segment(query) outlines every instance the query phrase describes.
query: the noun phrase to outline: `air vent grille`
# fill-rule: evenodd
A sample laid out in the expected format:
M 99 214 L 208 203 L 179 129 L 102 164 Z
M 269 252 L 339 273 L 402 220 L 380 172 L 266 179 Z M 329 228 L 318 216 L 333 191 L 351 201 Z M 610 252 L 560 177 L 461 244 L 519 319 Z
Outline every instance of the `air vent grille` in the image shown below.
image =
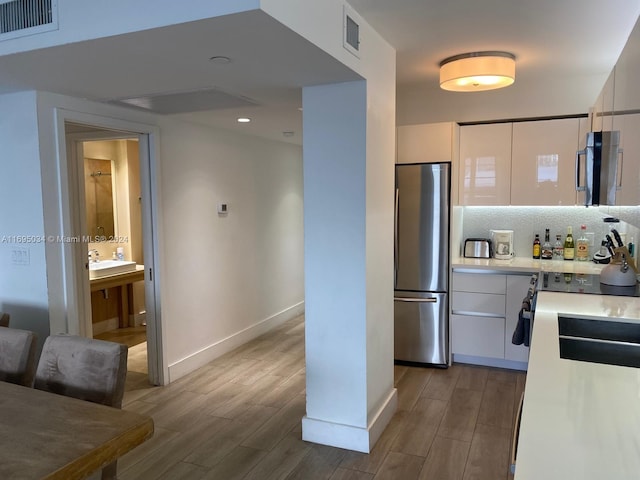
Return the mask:
M 57 28 L 57 4 L 56 0 L 18 0 L 4 1 L 0 0 L 0 39 L 12 38 L 19 36 L 51 30 Z
M 351 17 L 347 15 L 346 20 L 346 41 L 350 46 L 356 50 L 359 50 L 359 26 Z
M 343 45 L 345 49 L 354 55 L 359 58 L 360 54 L 360 26 L 361 20 L 355 11 L 345 4 L 343 10 Z

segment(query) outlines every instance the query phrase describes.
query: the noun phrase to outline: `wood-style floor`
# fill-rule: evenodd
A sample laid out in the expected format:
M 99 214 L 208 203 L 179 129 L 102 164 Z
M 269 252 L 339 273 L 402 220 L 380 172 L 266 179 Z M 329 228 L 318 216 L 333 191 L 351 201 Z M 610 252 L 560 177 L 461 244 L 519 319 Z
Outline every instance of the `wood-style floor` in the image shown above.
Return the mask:
M 299 317 L 165 387 L 152 387 L 141 382 L 129 382 L 124 401 L 124 409 L 151 415 L 155 423 L 154 437 L 118 461 L 118 479 L 123 480 L 158 479 L 166 480 L 199 479 L 233 480 L 317 479 L 338 480 L 506 480 L 512 477 L 508 473 L 511 432 L 516 404 L 524 387 L 525 373 L 505 370 L 459 365 L 444 370 L 395 366 L 395 379 L 399 403 L 397 412 L 370 454 L 363 454 L 301 441 L 301 419 L 305 412 L 304 319 Z

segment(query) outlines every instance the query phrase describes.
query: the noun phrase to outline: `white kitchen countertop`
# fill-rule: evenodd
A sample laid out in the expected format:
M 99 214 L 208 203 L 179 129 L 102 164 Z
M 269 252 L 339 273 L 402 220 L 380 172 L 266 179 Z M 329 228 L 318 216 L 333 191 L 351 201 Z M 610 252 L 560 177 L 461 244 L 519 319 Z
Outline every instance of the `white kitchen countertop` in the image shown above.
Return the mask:
M 557 313 L 595 317 L 608 317 L 612 319 L 640 323 L 640 298 L 548 292 L 538 292 L 536 307 L 516 465 L 515 480 L 565 480 L 569 479 L 592 480 L 614 479 L 620 480 L 640 478 L 640 369 L 561 359 L 559 354 Z
M 579 261 L 545 260 L 536 260 L 529 257 L 515 257 L 511 260 L 481 259 L 458 257 L 451 260 L 451 267 L 455 269 L 466 268 L 471 268 L 481 270 L 488 270 L 510 272 L 536 272 L 540 271 L 570 273 L 599 274 L 605 264 L 597 264 L 590 261 L 583 262 Z

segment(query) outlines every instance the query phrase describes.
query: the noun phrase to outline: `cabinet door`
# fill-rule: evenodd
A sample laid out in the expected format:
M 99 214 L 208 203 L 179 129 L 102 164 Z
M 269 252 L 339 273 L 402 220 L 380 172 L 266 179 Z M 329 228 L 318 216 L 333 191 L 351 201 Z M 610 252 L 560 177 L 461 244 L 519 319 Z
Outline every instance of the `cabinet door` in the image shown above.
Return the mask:
M 484 273 L 463 273 L 454 271 L 452 276 L 453 282 L 453 290 L 463 292 L 485 293 L 496 294 L 506 294 L 506 275 L 502 274 Z
M 501 359 L 504 358 L 504 334 L 505 330 L 503 317 L 480 317 L 465 315 L 461 315 L 451 314 L 451 331 L 452 353 L 457 354 L 484 357 L 497 358 Z
M 592 131 L 607 131 L 612 130 L 612 113 L 614 110 L 614 86 L 615 78 L 614 71 L 612 71 L 605 84 L 594 106 L 592 125 Z
M 578 118 L 513 123 L 512 177 L 511 205 L 556 205 L 571 206 L 576 204 L 575 174 L 575 158 L 579 137 L 580 122 Z
M 517 325 L 519 314 L 523 300 L 527 295 L 530 283 L 530 276 L 518 275 L 507 275 L 507 282 L 506 308 L 505 331 L 505 359 L 510 360 L 528 362 L 528 356 L 529 348 L 523 345 L 515 345 L 511 342 L 514 331 Z
M 620 130 L 620 146 L 622 150 L 621 157 L 622 161 L 619 165 L 618 174 L 618 181 L 622 188 L 616 192 L 616 205 L 625 206 L 635 206 L 640 205 L 640 114 L 628 114 L 626 115 L 616 115 L 613 119 L 613 130 Z
M 511 145 L 512 123 L 507 123 L 496 124 L 461 126 L 460 131 L 459 196 L 461 205 L 509 205 L 510 199 L 511 159 Z
M 452 139 L 453 123 L 445 123 L 423 124 L 419 125 L 401 126 L 397 128 L 397 158 L 396 163 L 421 163 L 425 162 L 434 163 L 452 160 Z

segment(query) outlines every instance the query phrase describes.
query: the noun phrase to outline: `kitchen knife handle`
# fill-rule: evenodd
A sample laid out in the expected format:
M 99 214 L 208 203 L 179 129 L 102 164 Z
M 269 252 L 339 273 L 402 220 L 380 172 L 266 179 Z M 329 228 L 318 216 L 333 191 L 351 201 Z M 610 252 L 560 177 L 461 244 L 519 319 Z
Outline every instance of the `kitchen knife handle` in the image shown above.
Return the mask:
M 610 235 L 607 234 L 606 236 L 607 242 L 607 248 L 609 252 L 612 257 L 616 254 L 615 253 L 613 249 L 614 247 L 613 241 Z
M 615 239 L 618 244 L 618 247 L 623 247 L 624 245 L 624 244 L 621 237 L 619 233 L 616 229 L 611 229 L 611 231 L 613 234 Z
M 409 298 L 395 297 L 394 300 L 395 301 L 410 303 L 435 303 L 437 302 L 437 298 L 433 297 L 427 298 Z

